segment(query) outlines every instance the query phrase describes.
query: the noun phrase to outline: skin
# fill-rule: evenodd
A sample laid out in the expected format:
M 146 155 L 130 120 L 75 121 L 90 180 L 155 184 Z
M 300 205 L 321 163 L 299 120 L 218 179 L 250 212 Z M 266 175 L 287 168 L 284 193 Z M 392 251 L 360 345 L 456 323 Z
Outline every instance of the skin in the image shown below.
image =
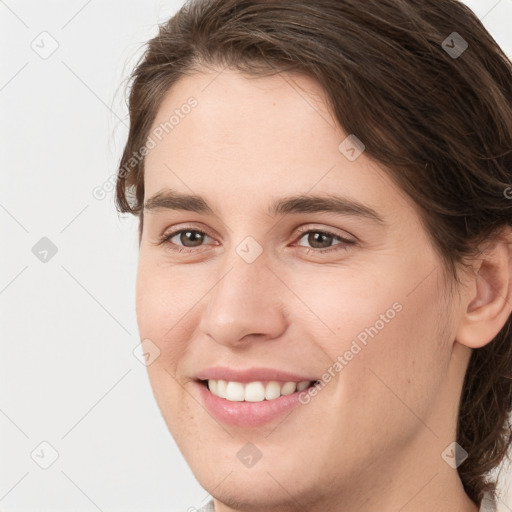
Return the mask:
M 387 176 L 384 170 L 364 153 L 351 162 L 337 148 L 347 136 L 328 111 L 321 87 L 309 78 L 294 74 L 249 78 L 227 68 L 222 73 L 202 72 L 180 79 L 165 96 L 153 124 L 154 129 L 193 95 L 199 104 L 146 155 L 145 200 L 168 188 L 205 197 L 215 215 L 163 209 L 145 211 L 137 278 L 137 316 L 141 339 L 150 338 L 160 349 L 160 356 L 147 368 L 152 388 L 169 430 L 201 485 L 214 496 L 216 511 L 371 511 L 390 512 L 477 511 L 479 507 L 466 496 L 456 471 L 440 455 L 456 438 L 457 407 L 471 350 L 491 341 L 510 313 L 510 249 L 504 242 L 476 263 L 485 270 L 480 277 L 469 277 L 459 290 L 443 274 L 441 261 L 424 229 L 415 204 Z M 203 406 L 194 379 L 198 371 L 214 365 L 275 368 L 319 377 L 344 353 L 362 330 L 374 324 L 396 302 L 403 308 L 308 404 L 297 407 L 286 417 L 259 427 L 226 426 L 214 420 Z M 270 216 L 266 210 L 273 200 L 296 193 L 334 193 L 369 205 L 385 220 L 385 227 L 369 219 L 329 212 Z M 160 236 L 185 228 L 205 230 L 208 234 L 199 246 L 180 236 L 159 245 Z M 235 250 L 248 235 L 257 240 L 264 252 L 249 265 Z M 357 242 L 348 246 L 334 237 L 329 244 L 297 232 L 297 228 L 328 230 Z M 236 454 L 248 441 L 257 446 L 263 456 L 255 466 L 246 469 Z M 192 253 L 173 252 L 173 247 L 187 247 Z M 320 248 L 336 249 L 322 255 Z

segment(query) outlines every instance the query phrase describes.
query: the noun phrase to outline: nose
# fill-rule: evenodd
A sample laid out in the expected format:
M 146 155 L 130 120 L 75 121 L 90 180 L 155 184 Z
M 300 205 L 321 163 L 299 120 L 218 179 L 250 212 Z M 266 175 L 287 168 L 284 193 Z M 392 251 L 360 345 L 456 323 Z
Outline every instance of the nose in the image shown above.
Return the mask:
M 206 297 L 207 302 L 202 312 L 199 327 L 202 333 L 207 335 L 220 344 L 233 347 L 244 346 L 251 340 L 258 340 L 263 341 L 277 338 L 286 330 L 287 322 L 282 297 L 286 297 L 283 284 L 274 274 L 267 265 L 266 259 L 262 256 L 252 263 L 248 263 L 235 254 L 216 279 L 216 283 Z

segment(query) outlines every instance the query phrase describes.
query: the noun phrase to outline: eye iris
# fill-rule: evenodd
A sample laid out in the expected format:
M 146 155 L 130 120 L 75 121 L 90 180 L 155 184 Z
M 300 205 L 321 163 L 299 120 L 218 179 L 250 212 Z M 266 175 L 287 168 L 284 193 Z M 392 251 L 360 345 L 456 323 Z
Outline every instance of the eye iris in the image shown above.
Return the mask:
M 188 247 L 193 247 L 201 244 L 204 235 L 202 233 L 195 231 L 183 231 L 180 236 L 180 242 L 184 245 Z M 192 242 L 192 245 L 187 245 L 185 242 Z M 189 237 L 190 235 L 190 239 L 186 239 L 186 237 Z
M 308 243 L 314 247 L 317 248 L 327 248 L 329 247 L 331 242 L 332 242 L 333 236 L 325 233 L 317 232 L 313 232 L 308 235 Z M 325 244 L 325 240 L 327 241 L 327 245 L 323 245 L 322 247 L 315 247 L 315 243 L 319 242 L 318 241 L 318 237 L 323 238 Z
M 314 248 L 322 249 L 323 248 L 329 248 L 333 242 L 334 236 L 327 233 L 315 231 L 310 231 L 307 237 L 309 244 Z M 186 247 L 195 247 L 201 245 L 205 234 L 199 231 L 191 230 L 185 230 L 180 232 L 179 237 L 180 242 Z

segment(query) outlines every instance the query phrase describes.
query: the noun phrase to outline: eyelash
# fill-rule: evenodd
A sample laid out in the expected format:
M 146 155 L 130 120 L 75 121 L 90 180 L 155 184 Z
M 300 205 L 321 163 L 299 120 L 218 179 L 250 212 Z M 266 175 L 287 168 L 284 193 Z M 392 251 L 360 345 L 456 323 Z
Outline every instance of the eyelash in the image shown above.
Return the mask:
M 308 255 L 310 252 L 323 254 L 334 251 L 348 250 L 347 245 L 353 245 L 357 242 L 347 239 L 327 230 L 313 229 L 308 229 L 304 228 L 299 230 L 299 241 L 303 238 L 305 234 L 312 233 L 318 233 L 332 237 L 339 240 L 341 243 L 329 248 L 323 249 L 318 249 L 299 246 L 305 248 Z M 161 235 L 158 245 L 167 245 L 169 249 L 178 253 L 191 253 L 196 251 L 196 249 L 179 246 L 169 241 L 175 236 L 184 232 L 191 232 L 198 233 L 204 236 L 211 236 L 203 230 L 191 227 L 186 229 L 186 227 L 168 234 Z

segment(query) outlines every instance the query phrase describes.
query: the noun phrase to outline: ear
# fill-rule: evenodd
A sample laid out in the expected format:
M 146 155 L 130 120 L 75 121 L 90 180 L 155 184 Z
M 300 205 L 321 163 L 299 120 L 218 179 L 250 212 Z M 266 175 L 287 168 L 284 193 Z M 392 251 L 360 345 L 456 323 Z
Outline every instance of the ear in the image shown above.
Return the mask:
M 505 324 L 512 312 L 512 230 L 509 226 L 492 240 L 488 240 L 482 245 L 483 249 L 474 264 L 474 273 L 470 279 L 463 295 L 464 299 L 461 303 L 463 307 L 462 314 L 456 334 L 455 339 L 460 343 L 471 348 L 479 348 L 486 345 L 495 338 Z

